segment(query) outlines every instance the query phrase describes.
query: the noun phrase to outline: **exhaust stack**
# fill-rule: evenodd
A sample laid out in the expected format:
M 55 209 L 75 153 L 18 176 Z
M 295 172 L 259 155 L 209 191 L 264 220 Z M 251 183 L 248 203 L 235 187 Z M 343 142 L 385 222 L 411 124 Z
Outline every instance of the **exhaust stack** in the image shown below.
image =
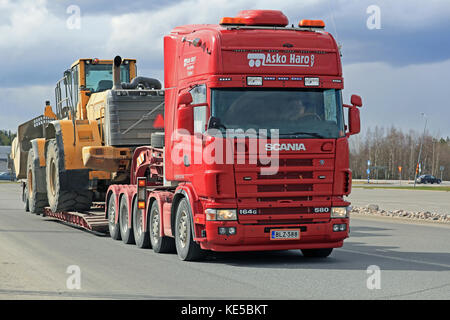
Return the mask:
M 118 89 L 122 89 L 120 78 L 120 67 L 122 62 L 122 58 L 120 56 L 116 56 L 114 59 L 113 66 L 113 85 L 112 89 L 116 90 Z

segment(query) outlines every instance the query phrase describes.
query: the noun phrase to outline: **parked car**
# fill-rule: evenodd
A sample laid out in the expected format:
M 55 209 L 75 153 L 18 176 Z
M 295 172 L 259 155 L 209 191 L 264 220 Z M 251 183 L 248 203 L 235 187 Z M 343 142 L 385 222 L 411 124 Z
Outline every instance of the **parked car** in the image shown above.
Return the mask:
M 0 180 L 4 180 L 13 181 L 14 179 L 13 175 L 11 173 L 7 172 L 0 172 Z
M 429 183 L 433 184 L 435 183 L 440 184 L 442 180 L 435 177 L 432 175 L 420 175 L 416 180 L 417 183 L 425 183 L 423 184 Z

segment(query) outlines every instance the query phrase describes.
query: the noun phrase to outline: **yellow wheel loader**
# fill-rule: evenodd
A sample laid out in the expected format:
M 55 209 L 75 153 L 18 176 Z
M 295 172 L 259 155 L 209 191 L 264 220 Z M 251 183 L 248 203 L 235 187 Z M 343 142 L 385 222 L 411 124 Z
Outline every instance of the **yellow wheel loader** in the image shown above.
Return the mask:
M 44 114 L 20 125 L 17 136 L 13 142 L 11 157 L 13 161 L 17 178 L 22 180 L 22 193 L 26 210 L 38 214 L 42 213 L 47 206 L 54 212 L 89 210 L 93 201 L 104 201 L 105 192 L 111 183 L 123 183 L 129 180 L 129 167 L 134 147 L 150 143 L 151 134 L 163 130 L 162 126 L 154 124 L 160 123 L 164 113 L 164 93 L 158 80 L 144 77 L 136 77 L 136 59 L 123 59 L 117 55 L 114 60 L 80 59 L 73 63 L 70 69 L 66 70 L 55 86 L 55 111 L 47 100 Z

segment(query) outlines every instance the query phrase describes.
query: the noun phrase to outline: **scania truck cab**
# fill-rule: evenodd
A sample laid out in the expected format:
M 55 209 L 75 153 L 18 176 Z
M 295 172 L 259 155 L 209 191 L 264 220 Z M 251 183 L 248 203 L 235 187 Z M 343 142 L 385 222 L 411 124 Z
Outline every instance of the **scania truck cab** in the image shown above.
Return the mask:
M 360 130 L 359 109 L 362 105 L 360 96 L 353 95 L 349 106 L 342 102 L 343 79 L 339 48 L 333 36 L 325 31 L 322 20 L 302 20 L 295 26 L 288 26 L 288 18 L 278 10 L 246 10 L 231 18 L 222 18 L 218 25 L 188 25 L 175 28 L 164 39 L 165 109 L 164 114 L 164 146 L 149 146 L 136 149 L 133 159 L 132 186 L 110 186 L 106 208 L 112 234 L 142 246 L 151 245 L 157 253 L 175 246 L 181 260 L 195 260 L 205 251 L 243 251 L 301 249 L 305 256 L 326 257 L 337 247 L 341 247 L 349 231 L 349 202 L 344 199 L 351 191 L 348 138 Z M 127 215 L 126 225 L 122 224 L 119 215 Z M 122 214 L 121 202 L 128 203 Z M 348 109 L 348 125 L 343 114 Z

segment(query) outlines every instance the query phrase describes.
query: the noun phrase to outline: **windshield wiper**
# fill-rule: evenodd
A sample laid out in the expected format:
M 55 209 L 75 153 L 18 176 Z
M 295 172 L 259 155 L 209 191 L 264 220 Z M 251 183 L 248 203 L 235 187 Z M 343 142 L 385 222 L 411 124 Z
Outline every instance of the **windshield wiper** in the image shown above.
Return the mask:
M 279 133 L 280 136 L 289 136 L 306 135 L 304 134 L 319 138 L 325 138 L 325 137 L 317 133 L 311 132 L 294 132 L 290 133 Z

